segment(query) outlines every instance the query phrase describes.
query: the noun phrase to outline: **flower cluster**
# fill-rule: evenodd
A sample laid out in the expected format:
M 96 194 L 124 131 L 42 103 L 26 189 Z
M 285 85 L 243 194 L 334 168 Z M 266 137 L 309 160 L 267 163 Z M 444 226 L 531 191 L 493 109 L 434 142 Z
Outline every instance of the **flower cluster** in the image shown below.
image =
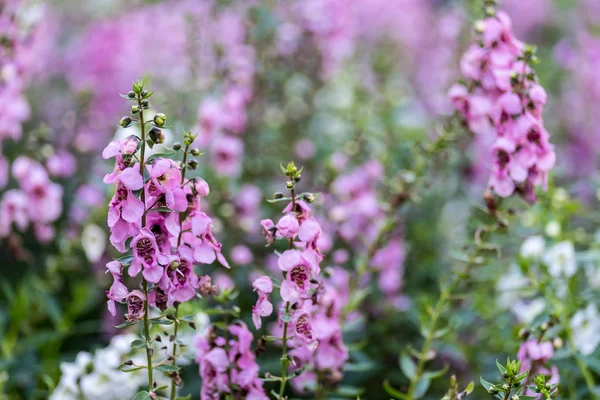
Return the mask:
M 486 154 L 482 154 L 482 161 L 492 156 L 491 174 L 487 186 L 501 197 L 511 196 L 515 191 L 532 204 L 536 199 L 534 188 L 539 185 L 546 186 L 548 172 L 555 163 L 554 147 L 549 142 L 549 134 L 544 127 L 542 113 L 546 100 L 546 92 L 537 82 L 536 74 L 530 65 L 537 61 L 533 48 L 522 43 L 514 37 L 509 16 L 501 11 L 496 12 L 488 6 L 488 16 L 475 26 L 480 39 L 468 49 L 461 61 L 461 70 L 468 82 L 467 86 L 458 83 L 450 89 L 449 95 L 454 106 Z
M 378 196 L 377 185 L 383 178 L 383 167 L 378 161 L 372 160 L 338 176 L 332 183 L 332 204 L 329 208 L 328 218 L 336 224 L 338 235 L 353 248 L 368 251 L 365 247 L 369 247 L 373 245 L 379 232 L 386 221 L 386 213 L 382 207 Z M 405 308 L 407 303 L 406 298 L 402 294 L 405 252 L 404 239 L 401 232 L 395 232 L 389 242 L 374 253 L 371 262 L 372 267 L 380 273 L 377 282 L 381 291 L 395 308 L 401 309 Z
M 526 329 L 522 330 L 521 335 L 526 340 L 521 345 L 518 354 L 518 358 L 521 362 L 521 366 L 520 373 L 526 374 L 525 380 L 523 384 L 525 395 L 536 395 L 536 393 L 527 387 L 527 383 L 533 383 L 533 377 L 539 374 L 550 377 L 549 385 L 558 384 L 560 378 L 557 366 L 551 366 L 547 363 L 554 355 L 556 349 L 562 347 L 562 341 L 559 337 L 551 340 L 543 340 L 549 330 L 556 324 L 557 320 L 555 317 L 551 316 L 548 320 L 540 325 L 537 331 L 537 338 L 533 337 L 532 331 Z
M 333 276 L 323 281 L 315 301 L 307 309 L 311 316 L 311 322 L 315 338 L 319 344 L 317 351 L 311 351 L 305 346 L 295 348 L 290 353 L 297 368 L 303 368 L 303 372 L 291 382 L 301 392 L 314 392 L 317 387 L 332 389 L 342 380 L 344 366 L 349 357 L 348 350 L 343 342 L 342 331 L 342 312 L 346 302 L 344 290 L 347 290 L 347 283 L 340 287 L 336 285 L 335 272 L 332 272 Z
M 250 349 L 254 337 L 243 322 L 236 322 L 228 327 L 228 333 L 225 337 L 217 335 L 215 328 L 207 329 L 205 334 L 198 335 L 195 340 L 196 360 L 200 367 L 200 373 L 203 383 L 200 395 L 202 400 L 221 398 L 225 395 L 230 399 L 265 400 L 269 399 L 264 391 L 262 381 L 258 377 L 259 367 L 255 360 L 255 353 Z
M 40 242 L 49 242 L 54 236 L 54 229 L 52 225 L 60 216 L 62 212 L 62 198 L 63 190 L 61 186 L 51 181 L 45 168 L 38 162 L 24 156 L 19 156 L 12 165 L 12 174 L 19 184 L 19 188 L 6 191 L 0 201 L 0 219 L 2 223 L 0 227 L 0 237 L 5 237 L 9 235 L 13 224 L 18 230 L 23 231 L 31 225 L 37 238 Z
M 282 169 L 289 179 L 286 186 L 290 192 L 289 198 L 282 193 L 276 193 L 274 201 L 289 201 L 277 223 L 267 218 L 261 222 L 268 245 L 279 239 L 288 243 L 288 249 L 279 254 L 277 261 L 278 268 L 284 275 L 279 287 L 279 292 L 282 302 L 279 308 L 278 324 L 271 329 L 284 343 L 284 355 L 281 360 L 289 360 L 286 350 L 288 345 L 293 348 L 289 354 L 296 367 L 303 368 L 303 373 L 292 379 L 298 390 L 313 389 L 319 384 L 323 387 L 332 387 L 341 380 L 343 366 L 348 357 L 348 353 L 342 339 L 341 315 L 344 304 L 342 294 L 337 292 L 336 287 L 325 279 L 319 279 L 321 270 L 320 264 L 323 259 L 319 243 L 322 236 L 321 226 L 313 215 L 309 204 L 313 202 L 315 197 L 312 193 L 296 194 L 295 185 L 300 181 L 301 173 L 292 162 Z M 267 276 L 262 276 L 253 281 L 253 286 L 258 295 L 257 303 L 253 308 L 253 321 L 257 329 L 261 328 L 262 318 L 272 314 L 273 306 L 270 300 L 274 285 L 272 279 Z M 281 379 L 283 391 L 287 379 L 285 375 Z M 282 361 L 284 371 L 291 363 Z
M 108 223 L 111 232 L 110 241 L 121 253 L 132 249 L 132 255 L 108 263 L 107 268 L 114 278 L 114 283 L 108 293 L 110 312 L 115 315 L 115 302 L 126 301 L 128 307 L 127 320 L 140 320 L 145 314 L 144 302 L 163 310 L 173 305 L 191 300 L 199 292 L 206 295 L 213 291 L 209 276 L 198 277 L 194 270 L 194 264 L 212 264 L 217 258 L 222 265 L 230 267 L 221 253 L 221 245 L 212 234 L 212 220 L 201 208 L 200 200 L 209 194 L 209 185 L 199 177 L 185 181 L 186 168 L 194 169 L 197 164 L 196 160 L 187 161 L 188 153 L 199 155 L 199 149 L 189 149 L 196 136 L 188 132 L 184 137 L 185 149 L 179 144 L 174 145 L 174 151 L 183 151 L 183 162 L 176 162 L 170 159 L 159 157 L 144 159 L 145 142 L 137 136 L 131 136 L 122 141 L 117 140 L 110 143 L 103 152 L 103 158 L 115 158 L 115 169 L 104 177 L 104 183 L 116 185 L 116 191 L 109 204 Z M 120 123 L 125 127 L 137 122 L 143 125 L 143 109 L 147 108 L 149 93 L 137 82 L 128 97 L 139 100 L 139 105 L 132 106 L 132 116 L 140 115 L 140 121 L 125 116 Z M 154 285 L 148 294 L 136 290 L 129 292 L 123 282 L 123 268 L 128 266 L 128 275 L 134 277 L 141 273 L 146 282 Z M 161 128 L 167 119 L 163 114 L 156 114 L 151 122 L 153 126 L 148 133 L 148 143 L 161 143 Z

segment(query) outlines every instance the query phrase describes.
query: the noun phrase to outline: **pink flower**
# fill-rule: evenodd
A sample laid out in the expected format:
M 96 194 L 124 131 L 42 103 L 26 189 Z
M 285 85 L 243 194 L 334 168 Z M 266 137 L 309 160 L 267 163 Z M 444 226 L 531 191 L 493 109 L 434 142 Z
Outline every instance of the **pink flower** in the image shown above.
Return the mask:
M 231 177 L 239 175 L 241 168 L 241 159 L 243 151 L 243 143 L 239 138 L 228 136 L 220 136 L 213 140 L 211 152 L 212 161 L 214 165 L 214 169 L 217 174 Z
M 296 345 L 301 346 L 305 345 L 309 350 L 314 351 L 318 347 L 319 343 L 314 337 L 314 333 L 311 324 L 311 319 L 310 315 L 306 312 L 297 312 L 294 316 L 292 323 L 292 330 L 294 333 L 294 341 Z
M 196 354 L 196 361 L 200 367 L 200 373 L 203 383 L 200 395 L 202 400 L 209 400 L 221 397 L 226 394 L 234 398 L 260 400 L 268 400 L 263 388 L 263 384 L 258 376 L 259 370 L 251 345 L 254 337 L 245 324 L 239 322 L 229 326 L 229 340 L 216 335 L 214 328 L 208 330 L 207 334 L 197 336 L 195 340 Z
M 142 319 L 145 313 L 145 307 L 144 307 L 146 299 L 144 293 L 138 290 L 134 290 L 127 295 L 125 299 L 128 309 L 128 311 L 125 317 L 127 321 L 136 321 Z
M 231 252 L 234 263 L 242 265 L 247 265 L 253 262 L 253 255 L 251 250 L 246 246 L 242 245 L 238 245 L 233 247 Z
M 267 276 L 261 276 L 253 282 L 253 288 L 258 294 L 258 299 L 256 305 L 252 309 L 252 318 L 256 329 L 260 329 L 262 325 L 261 317 L 266 317 L 272 314 L 273 310 L 273 306 L 269 300 L 269 296 L 273 289 L 273 285 L 271 279 Z
M 143 275 L 146 280 L 153 283 L 157 283 L 161 280 L 163 273 L 163 267 L 168 261 L 166 256 L 159 249 L 154 236 L 147 228 L 143 228 L 134 238 L 131 243 L 134 258 L 129 268 L 129 275 L 133 277 L 137 275 L 141 269 Z
M 261 225 L 263 228 L 263 233 L 268 244 L 269 244 L 273 243 L 276 237 L 276 231 L 277 229 L 275 225 L 272 220 L 268 219 L 265 219 L 261 221 Z
M 298 221 L 293 213 L 290 213 L 281 218 L 278 222 L 276 226 L 278 234 L 284 237 L 289 239 L 293 239 L 298 232 L 300 227 Z

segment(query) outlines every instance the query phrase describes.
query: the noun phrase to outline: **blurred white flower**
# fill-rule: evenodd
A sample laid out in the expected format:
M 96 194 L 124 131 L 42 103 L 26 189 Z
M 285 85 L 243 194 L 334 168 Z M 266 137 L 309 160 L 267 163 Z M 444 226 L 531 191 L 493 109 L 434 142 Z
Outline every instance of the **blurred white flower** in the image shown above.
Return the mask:
M 512 310 L 515 315 L 519 321 L 528 325 L 532 323 L 537 316 L 539 315 L 545 310 L 546 306 L 544 299 L 539 298 L 529 301 L 522 301 L 520 300 L 515 303 Z
M 99 261 L 106 247 L 106 234 L 104 230 L 97 225 L 93 224 L 89 224 L 83 230 L 81 240 L 82 246 L 88 260 L 92 263 Z
M 555 277 L 559 277 L 563 276 L 570 277 L 574 275 L 577 270 L 577 266 L 574 247 L 572 243 L 568 241 L 564 241 L 556 244 L 550 248 L 548 252 L 544 255 L 543 259 L 547 266 L 550 274 Z
M 600 316 L 596 304 L 590 303 L 586 308 L 577 312 L 571 319 L 570 324 L 572 330 L 574 345 L 580 353 L 587 356 L 593 354 L 600 342 Z
M 545 242 L 542 236 L 531 236 L 524 241 L 522 245 L 520 250 L 520 254 L 524 257 L 530 259 L 538 259 L 542 256 L 545 249 Z
M 529 281 L 526 276 L 522 274 L 518 266 L 513 264 L 509 269 L 507 273 L 498 280 L 496 288 L 498 292 L 498 305 L 504 309 L 509 309 L 515 302 L 517 300 L 523 297 L 521 291 L 527 287 L 529 283 Z
M 551 221 L 546 225 L 545 230 L 546 234 L 550 237 L 554 238 L 558 236 L 561 232 L 561 228 L 560 224 L 556 221 Z
M 594 263 L 590 262 L 585 265 L 585 270 L 587 281 L 590 285 L 591 287 L 595 289 L 600 288 L 600 268 L 597 267 Z

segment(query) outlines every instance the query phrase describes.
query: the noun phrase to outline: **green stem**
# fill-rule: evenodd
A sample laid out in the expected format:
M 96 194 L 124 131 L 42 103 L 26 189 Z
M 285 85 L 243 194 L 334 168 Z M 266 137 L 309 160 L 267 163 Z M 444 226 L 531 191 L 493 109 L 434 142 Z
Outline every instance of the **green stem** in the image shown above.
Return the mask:
M 405 400 L 413 400 L 415 395 L 416 388 L 424 372 L 426 361 L 427 363 L 427 357 L 434 339 L 438 321 L 450 298 L 457 285 L 459 280 L 456 277 L 448 288 L 442 289 L 440 296 L 432 313 L 430 323 L 424 343 L 420 352 L 416 370 L 413 378 L 411 378 L 409 387 Z
M 288 322 L 284 321 L 283 329 L 282 342 L 281 372 L 281 380 L 279 394 L 279 399 L 283 396 L 288 378 L 287 377 L 287 370 L 289 366 L 288 354 L 287 353 L 287 342 Z M 290 189 L 292 201 L 292 212 L 295 212 L 296 205 L 295 198 L 295 188 Z M 289 313 L 290 303 L 286 301 L 285 312 L 285 316 L 289 318 Z M 293 239 L 290 239 L 288 249 L 293 249 Z M 284 274 L 284 280 L 285 278 L 285 272 Z
M 177 347 L 177 338 L 179 326 L 180 324 L 178 319 L 179 303 L 175 303 L 174 324 L 175 324 L 173 337 L 174 336 L 172 355 L 173 359 L 171 364 L 176 367 Z M 181 184 L 182 186 L 185 181 L 187 161 L 187 158 L 190 145 L 187 144 L 184 151 L 181 175 L 182 173 Z M 176 392 L 176 376 L 173 376 L 171 384 L 171 388 L 170 399 L 175 400 Z M 178 237 L 177 247 L 179 247 L 181 243 L 182 236 L 183 230 L 183 221 L 180 217 L 180 231 Z
M 172 353 L 172 365 L 176 367 L 177 345 L 177 336 L 180 323 L 178 319 L 179 303 L 175 303 L 174 324 L 174 337 Z M 173 376 L 171 384 L 171 388 L 170 399 L 175 400 L 176 392 L 176 376 Z
M 142 277 L 142 286 L 145 297 L 144 304 L 144 315 L 143 319 L 144 325 L 144 332 L 146 343 L 147 368 L 148 374 L 148 382 L 149 392 L 153 392 L 153 379 L 152 356 L 152 351 L 150 338 L 149 317 L 148 288 L 147 281 Z M 144 178 L 145 166 L 145 156 L 146 140 L 145 123 L 141 101 L 142 97 L 138 94 L 137 98 L 140 111 L 140 120 L 141 138 L 140 169 L 140 173 L 143 179 Z M 146 213 L 145 188 L 142 186 L 141 195 L 141 200 L 144 206 L 144 212 L 142 216 L 142 228 L 146 227 Z

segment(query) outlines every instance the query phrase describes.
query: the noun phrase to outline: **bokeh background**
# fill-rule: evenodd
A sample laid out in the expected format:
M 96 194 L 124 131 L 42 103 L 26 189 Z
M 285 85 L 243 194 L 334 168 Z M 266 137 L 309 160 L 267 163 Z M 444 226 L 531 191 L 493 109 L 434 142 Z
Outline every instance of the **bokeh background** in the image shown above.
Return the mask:
M 99 154 L 109 141 L 132 133 L 116 126 L 129 105 L 118 94 L 128 92 L 134 79 L 143 78 L 154 91 L 152 110 L 167 113 L 170 125 L 164 147 L 181 140 L 182 128 L 200 133 L 196 145 L 205 153 L 195 173 L 211 184 L 207 206 L 215 220 L 215 231 L 233 268 L 229 272 L 217 266 L 209 268 L 219 287 L 235 285 L 240 289 L 239 306 L 248 311 L 256 299 L 248 284 L 260 272 L 274 267 L 273 250 L 265 248 L 259 220 L 277 217 L 280 209 L 264 200 L 284 187 L 278 164 L 293 160 L 304 168 L 301 189 L 321 193 L 315 205 L 325 232 L 326 264 L 347 271 L 367 252 L 379 226 L 388 218 L 398 190 L 416 191 L 415 201 L 401 207 L 398 221 L 372 261 L 378 272 L 355 326 L 348 326 L 346 341 L 351 350 L 351 363 L 342 382 L 351 396 L 355 388 L 364 388 L 363 399 L 387 398 L 381 384 L 386 378 L 399 388 L 407 383 L 398 366 L 398 356 L 409 343 L 418 342 L 422 306 L 436 299 L 439 279 L 450 266 L 453 254 L 471 237 L 470 206 L 480 201 L 489 168 L 481 143 L 448 123 L 453 113 L 446 91 L 460 76 L 460 58 L 472 38 L 472 23 L 482 16 L 477 0 L 382 0 L 144 1 L 6 0 L 0 6 L 0 242 L 0 389 L 6 399 L 46 399 L 68 372 L 88 375 L 84 398 L 119 399 L 119 385 L 135 385 L 135 379 L 118 377 L 113 368 L 130 352 L 124 331 L 113 328 L 123 320 L 107 313 L 105 291 L 111 285 L 103 267 L 115 254 L 109 243 L 106 216 L 112 188 L 101 182 L 111 167 Z M 493 370 L 494 359 L 516 354 L 519 327 L 539 314 L 528 299 L 517 309 L 501 288 L 522 240 L 533 232 L 559 239 L 563 234 L 588 249 L 596 248 L 594 223 L 598 220 L 597 165 L 600 148 L 600 2 L 595 0 L 504 0 L 501 6 L 512 18 L 516 37 L 538 46 L 540 81 L 549 94 L 544 120 L 558 154 L 548 193 L 540 193 L 540 203 L 522 214 L 520 232 L 506 239 L 504 256 L 480 274 L 470 296 L 447 319 L 456 329 L 438 350 L 437 365 L 447 365 L 465 382 Z M 12 190 L 23 184 L 14 168 L 23 155 L 45 167 L 47 185 L 54 192 L 21 223 L 7 219 Z M 195 365 L 188 367 L 183 392 L 197 398 L 200 383 Z M 428 143 L 446 129 L 462 136 L 438 149 L 429 149 Z M 594 283 L 599 263 L 590 255 L 584 280 Z M 435 381 L 427 398 L 439 399 L 445 390 L 446 381 Z M 261 359 L 264 370 L 278 368 L 276 350 Z M 207 299 L 189 307 L 196 314 L 211 306 Z M 78 359 L 71 369 L 58 366 Z M 557 235 L 548 223 L 559 223 Z

